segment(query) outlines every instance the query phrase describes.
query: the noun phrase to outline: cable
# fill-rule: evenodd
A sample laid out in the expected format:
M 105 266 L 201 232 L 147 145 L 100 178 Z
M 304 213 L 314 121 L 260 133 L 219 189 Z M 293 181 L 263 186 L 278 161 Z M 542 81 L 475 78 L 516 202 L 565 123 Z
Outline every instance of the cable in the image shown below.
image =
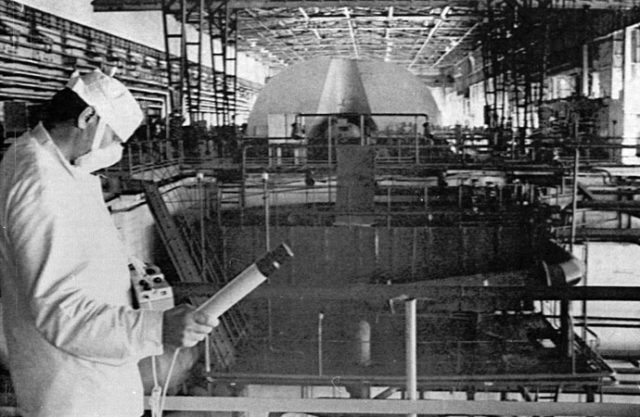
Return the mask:
M 194 312 L 201 312 L 216 320 L 249 293 L 262 283 L 286 261 L 294 255 L 286 244 L 281 243 L 277 248 L 264 255 L 254 263 L 243 271 L 214 295 L 198 307 Z M 154 357 L 152 360 L 155 384 L 151 399 L 152 417 L 162 417 L 171 376 L 181 348 L 176 348 L 165 380 L 164 387 L 158 397 L 158 388 Z M 148 299 L 149 308 L 152 304 Z
M 171 375 L 173 373 L 173 369 L 177 360 L 180 350 L 180 348 L 176 348 L 168 371 L 161 397 L 158 417 L 162 417 L 162 415 L 164 408 Z
M 152 356 L 152 372 L 153 376 L 154 388 L 158 386 L 157 366 L 156 363 L 156 356 Z
M 161 417 L 162 412 L 160 408 L 161 408 L 161 404 L 162 390 L 158 383 L 157 377 L 156 364 L 156 358 L 154 355 L 151 359 L 152 361 L 152 365 L 154 381 L 154 386 L 152 390 L 150 400 L 149 399 L 152 417 Z
M 152 366 L 152 370 L 154 386 L 150 398 L 150 405 L 152 417 L 162 417 L 169 385 L 172 374 L 181 348 L 176 348 L 166 376 L 163 389 L 159 384 L 158 379 L 156 356 L 151 356 Z M 151 302 L 148 300 L 149 307 L 151 308 Z
M 157 367 L 156 356 L 151 356 L 152 369 L 153 381 L 154 385 L 152 389 L 151 395 L 149 400 L 152 417 L 161 417 L 162 412 L 160 410 L 162 390 L 159 384 L 158 379 Z M 152 310 L 152 304 L 150 300 L 147 300 L 148 308 Z

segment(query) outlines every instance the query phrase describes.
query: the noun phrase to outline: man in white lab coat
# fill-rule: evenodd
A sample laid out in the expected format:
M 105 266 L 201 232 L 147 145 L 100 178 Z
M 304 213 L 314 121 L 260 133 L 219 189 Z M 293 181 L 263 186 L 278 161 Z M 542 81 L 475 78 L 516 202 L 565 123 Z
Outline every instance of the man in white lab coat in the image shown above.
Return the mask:
M 130 281 L 127 256 L 103 199 L 99 179 L 90 173 L 118 162 L 122 154 L 122 144 L 131 136 L 142 120 L 142 112 L 130 92 L 117 80 L 98 71 L 81 76 L 74 75 L 65 89 L 57 93 L 51 101 L 45 121 L 17 139 L 0 164 L 0 276 L 4 314 L 4 327 L 9 350 L 10 368 L 22 416 L 95 416 L 134 417 L 143 414 L 143 391 L 137 363 L 142 357 L 163 353 L 163 346 L 182 347 L 193 346 L 210 332 L 216 323 L 187 306 L 180 306 L 165 312 L 131 309 L 130 304 Z

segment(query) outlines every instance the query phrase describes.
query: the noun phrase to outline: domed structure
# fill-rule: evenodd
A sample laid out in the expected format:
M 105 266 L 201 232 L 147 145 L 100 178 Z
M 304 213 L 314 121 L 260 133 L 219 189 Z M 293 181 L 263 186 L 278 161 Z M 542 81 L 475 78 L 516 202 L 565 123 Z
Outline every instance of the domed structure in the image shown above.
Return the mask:
M 247 133 L 252 136 L 267 136 L 269 129 L 269 115 L 287 115 L 291 119 L 295 114 L 306 113 L 316 114 L 331 113 L 346 113 L 369 114 L 389 113 L 412 114 L 427 114 L 431 123 L 438 124 L 440 119 L 440 111 L 427 86 L 418 78 L 407 70 L 392 64 L 376 61 L 320 57 L 293 66 L 280 72 L 269 81 L 259 95 L 249 117 Z M 381 129 L 387 124 L 395 122 L 392 117 L 374 117 L 373 121 L 368 120 L 367 125 Z M 307 132 L 318 127 L 321 120 L 313 120 L 307 128 Z M 285 123 L 290 124 L 294 120 L 289 120 Z

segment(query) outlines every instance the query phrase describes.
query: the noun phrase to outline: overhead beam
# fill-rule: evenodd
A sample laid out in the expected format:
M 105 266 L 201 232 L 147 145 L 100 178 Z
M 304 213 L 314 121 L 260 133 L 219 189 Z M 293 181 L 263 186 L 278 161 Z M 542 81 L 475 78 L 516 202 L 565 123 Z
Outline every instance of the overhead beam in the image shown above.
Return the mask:
M 393 43 L 391 39 L 391 34 L 393 23 L 394 6 L 389 6 L 388 10 L 387 21 L 387 26 L 385 29 L 385 35 L 384 35 L 386 47 L 384 61 L 387 62 L 389 61 L 393 48 Z
M 354 51 L 355 57 L 359 59 L 360 55 L 359 50 L 355 34 L 355 32 L 351 18 L 349 10 L 346 6 L 343 10 L 345 16 L 347 20 L 349 31 L 350 36 Z
M 475 24 L 468 30 L 455 42 L 455 46 L 454 46 L 439 57 L 437 61 L 432 65 L 432 69 L 436 67 L 440 64 L 442 60 L 457 48 L 476 28 L 480 26 L 479 22 Z
M 260 26 L 269 34 L 271 39 L 278 39 L 285 49 L 295 55 L 298 60 L 304 60 L 303 58 L 295 49 L 291 48 L 282 40 L 280 38 L 276 32 L 265 24 L 254 12 L 248 10 L 247 12 L 249 13 L 256 23 Z M 268 44 L 274 45 L 273 40 L 266 40 Z M 281 61 L 283 57 L 274 56 L 276 60 Z M 271 52 L 270 50 L 266 52 Z
M 427 37 L 424 42 L 416 53 L 411 63 L 409 64 L 408 69 L 414 66 L 426 48 L 427 46 L 446 17 L 450 8 L 448 5 L 442 12 L 439 18 L 429 32 Z
M 343 0 L 234 0 L 229 2 L 228 7 L 237 9 L 252 8 L 286 8 L 309 7 L 343 7 L 347 5 L 350 7 L 387 7 L 390 1 L 380 0 L 351 0 L 347 1 Z M 161 0 L 93 0 L 92 5 L 95 12 L 116 11 L 140 11 L 161 10 Z M 394 5 L 398 7 L 426 7 L 439 8 L 453 5 L 466 8 L 477 9 L 484 7 L 485 0 L 456 0 L 452 1 L 442 0 L 393 0 Z M 220 1 L 213 1 L 214 5 L 221 3 Z
M 306 24 L 309 25 L 310 21 L 309 15 L 306 12 L 304 8 L 300 7 L 299 10 L 303 16 Z M 318 28 L 309 28 L 318 40 L 321 40 L 322 38 L 319 33 L 317 29 Z
M 389 5 L 389 0 L 255 0 L 234 0 L 229 2 L 229 7 L 238 9 L 249 8 L 286 8 L 309 7 L 343 7 L 347 4 L 351 7 L 385 7 Z M 92 5 L 95 12 L 118 11 L 138 11 L 161 10 L 161 0 L 93 0 Z M 439 8 L 449 6 L 477 10 L 485 10 L 487 0 L 393 0 L 394 6 L 401 7 L 424 8 L 424 7 Z M 552 0 L 552 4 L 557 7 L 580 9 L 587 7 L 594 9 L 623 8 L 631 8 L 636 5 L 634 0 L 578 0 L 567 2 L 560 0 Z M 547 0 L 535 0 L 531 2 L 531 7 L 537 7 L 540 3 L 547 4 Z M 219 4 L 220 0 L 212 3 Z

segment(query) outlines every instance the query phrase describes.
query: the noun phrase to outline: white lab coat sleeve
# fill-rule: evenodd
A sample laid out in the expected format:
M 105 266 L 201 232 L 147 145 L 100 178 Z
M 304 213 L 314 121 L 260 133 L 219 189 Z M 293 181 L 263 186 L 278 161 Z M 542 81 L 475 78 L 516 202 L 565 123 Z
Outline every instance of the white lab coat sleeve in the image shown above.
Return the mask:
M 77 213 L 69 212 L 69 199 L 56 189 L 52 190 L 36 181 L 24 181 L 14 188 L 10 196 L 8 217 L 9 233 L 13 246 L 19 291 L 28 303 L 28 308 L 36 327 L 48 342 L 69 354 L 89 360 L 114 365 L 119 365 L 162 353 L 162 311 L 134 310 L 131 306 L 103 304 L 89 295 L 86 289 L 94 277 L 88 276 L 87 269 L 90 253 L 79 234 L 93 232 L 79 230 L 74 219 Z

